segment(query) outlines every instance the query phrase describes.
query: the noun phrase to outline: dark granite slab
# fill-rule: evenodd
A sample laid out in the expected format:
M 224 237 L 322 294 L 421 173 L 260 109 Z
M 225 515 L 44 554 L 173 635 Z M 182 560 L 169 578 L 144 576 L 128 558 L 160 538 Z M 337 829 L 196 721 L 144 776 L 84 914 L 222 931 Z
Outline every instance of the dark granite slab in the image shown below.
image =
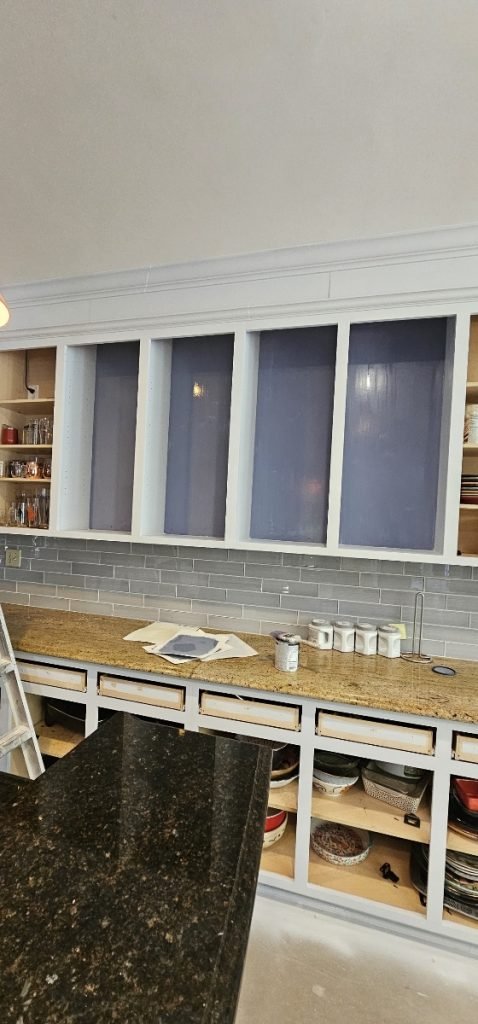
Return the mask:
M 0 1013 L 2 1024 L 198 1024 L 230 1024 L 234 1018 L 257 880 L 269 786 L 270 752 L 263 747 L 166 728 L 119 713 L 34 783 L 25 786 L 14 806 L 7 807 L 0 831 Z
M 17 777 L 0 771 L 0 813 L 4 814 L 4 808 L 8 805 L 14 803 L 17 797 L 25 785 L 29 785 L 29 780 Z

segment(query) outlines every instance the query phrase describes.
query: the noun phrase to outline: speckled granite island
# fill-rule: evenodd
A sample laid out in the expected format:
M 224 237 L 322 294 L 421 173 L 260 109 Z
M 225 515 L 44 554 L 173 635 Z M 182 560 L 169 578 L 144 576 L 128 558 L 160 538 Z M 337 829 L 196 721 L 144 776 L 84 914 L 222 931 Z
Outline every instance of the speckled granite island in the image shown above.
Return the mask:
M 270 771 L 270 752 L 262 746 L 172 730 L 119 713 L 37 781 L 26 784 L 2 811 L 0 838 L 0 1018 L 4 1024 L 147 1024 L 230 1024 L 234 1019 L 258 873 Z

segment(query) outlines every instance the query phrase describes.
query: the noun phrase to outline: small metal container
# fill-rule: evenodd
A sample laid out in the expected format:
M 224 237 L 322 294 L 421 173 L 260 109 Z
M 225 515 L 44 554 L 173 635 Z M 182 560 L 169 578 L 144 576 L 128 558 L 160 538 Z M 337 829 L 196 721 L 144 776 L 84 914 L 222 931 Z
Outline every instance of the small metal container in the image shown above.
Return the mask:
M 300 637 L 293 634 L 281 633 L 276 636 L 275 649 L 275 666 L 278 670 L 288 672 L 293 672 L 297 671 L 299 660 L 299 651 Z

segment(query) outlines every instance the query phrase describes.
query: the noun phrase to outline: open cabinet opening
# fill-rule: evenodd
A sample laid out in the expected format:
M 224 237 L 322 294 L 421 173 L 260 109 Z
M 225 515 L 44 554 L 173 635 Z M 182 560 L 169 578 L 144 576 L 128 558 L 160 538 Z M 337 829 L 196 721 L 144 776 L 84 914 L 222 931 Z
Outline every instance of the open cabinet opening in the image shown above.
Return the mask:
M 65 368 L 64 423 L 63 427 L 60 516 L 60 529 L 65 530 L 88 530 L 125 533 L 131 532 L 133 494 L 139 358 L 139 340 L 83 346 L 71 346 L 66 350 Z
M 463 452 L 460 505 L 458 547 L 458 554 L 464 556 L 478 556 L 478 550 L 478 316 L 471 317 L 468 367 L 467 374 L 465 418 L 463 440 Z
M 52 464 L 53 425 L 56 359 L 56 348 L 37 348 L 0 352 L 0 525 L 13 529 L 48 529 L 50 516 L 50 491 Z

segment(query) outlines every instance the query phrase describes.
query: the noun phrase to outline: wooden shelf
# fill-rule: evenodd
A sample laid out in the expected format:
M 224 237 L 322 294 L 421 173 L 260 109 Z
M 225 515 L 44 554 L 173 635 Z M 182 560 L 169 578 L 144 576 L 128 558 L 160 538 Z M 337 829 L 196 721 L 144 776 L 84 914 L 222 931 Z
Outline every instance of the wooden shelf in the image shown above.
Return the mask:
M 51 478 L 35 477 L 0 477 L 0 484 L 8 483 L 11 484 L 16 484 L 20 489 L 24 484 L 29 485 L 34 484 L 40 486 L 47 486 L 51 484 Z
M 330 864 L 316 855 L 311 848 L 309 859 L 309 881 L 313 884 L 391 906 L 425 915 L 426 911 L 420 902 L 419 894 L 411 885 L 409 864 L 410 858 L 410 844 L 400 839 L 381 836 L 375 837 L 371 851 L 365 861 L 355 866 L 343 867 Z M 381 877 L 379 869 L 384 862 L 389 862 L 393 871 L 399 876 L 400 882 L 395 884 Z
M 478 456 L 478 444 L 465 443 L 463 446 L 463 456 Z
M 273 807 L 290 812 L 296 812 L 298 804 L 298 779 L 283 787 L 270 789 L 269 798 L 269 807 Z
M 35 726 L 41 753 L 47 756 L 55 757 L 59 758 L 63 757 L 78 745 L 85 738 L 82 734 L 58 724 L 50 726 L 40 723 Z
M 312 799 L 312 816 L 349 825 L 385 835 L 428 844 L 430 837 L 430 813 L 426 794 L 417 813 L 421 822 L 420 829 L 404 823 L 404 813 L 398 809 L 367 795 L 360 781 L 347 793 L 336 798 L 323 795 L 314 789 Z
M 470 381 L 472 382 L 467 382 L 466 389 L 466 396 L 467 402 L 478 402 L 478 382 Z
M 461 512 L 465 512 L 469 511 L 476 512 L 478 511 L 478 504 L 460 504 L 460 510 Z
M 0 451 L 20 452 L 52 451 L 52 444 L 13 444 L 1 445 L 0 443 Z
M 268 849 L 264 849 L 261 857 L 260 870 L 274 873 L 282 875 L 288 878 L 294 878 L 295 866 L 295 852 L 296 824 L 295 817 L 289 816 L 286 830 L 282 838 L 274 845 Z
M 42 398 L 36 399 L 0 399 L 0 408 L 25 415 L 29 415 L 30 411 L 37 415 L 47 414 L 51 414 L 54 407 L 54 398 L 46 399 Z

